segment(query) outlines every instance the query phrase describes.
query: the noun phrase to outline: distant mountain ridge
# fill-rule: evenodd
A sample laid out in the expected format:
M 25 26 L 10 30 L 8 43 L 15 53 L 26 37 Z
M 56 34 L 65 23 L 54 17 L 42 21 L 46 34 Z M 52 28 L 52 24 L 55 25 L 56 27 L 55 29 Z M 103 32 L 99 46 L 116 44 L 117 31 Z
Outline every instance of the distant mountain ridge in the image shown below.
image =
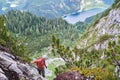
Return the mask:
M 74 0 L 76 1 L 72 0 L 6 0 L 8 1 L 4 0 L 2 1 L 0 1 L 0 6 L 1 4 L 0 8 L 0 12 L 3 13 L 5 12 L 3 11 L 7 11 L 12 9 L 13 10 L 17 9 L 18 10 L 22 10 L 31 12 L 40 16 L 45 16 L 51 18 L 60 16 L 64 14 L 66 14 L 70 12 L 75 11 L 78 9 L 79 9 L 79 0 Z
M 108 0 L 110 1 L 104 0 L 89 0 L 91 1 L 85 0 L 3 0 L 1 1 L 0 2 L 0 13 L 3 13 L 10 10 L 17 10 L 15 9 L 20 10 L 28 11 L 30 12 L 38 15 L 41 16 L 52 18 L 56 17 L 60 17 L 64 15 L 65 14 L 66 14 L 78 11 L 79 10 L 86 10 L 96 8 L 105 8 L 112 4 L 114 0 Z

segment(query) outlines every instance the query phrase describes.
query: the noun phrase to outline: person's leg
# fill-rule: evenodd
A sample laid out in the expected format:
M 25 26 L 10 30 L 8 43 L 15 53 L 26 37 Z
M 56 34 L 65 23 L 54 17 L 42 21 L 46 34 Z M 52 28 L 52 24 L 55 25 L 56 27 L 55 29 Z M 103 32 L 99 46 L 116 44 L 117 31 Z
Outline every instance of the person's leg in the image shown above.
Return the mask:
M 41 70 L 42 72 L 42 76 L 45 77 L 45 69 L 43 67 Z
M 42 70 L 39 68 L 37 68 L 40 75 L 42 74 Z

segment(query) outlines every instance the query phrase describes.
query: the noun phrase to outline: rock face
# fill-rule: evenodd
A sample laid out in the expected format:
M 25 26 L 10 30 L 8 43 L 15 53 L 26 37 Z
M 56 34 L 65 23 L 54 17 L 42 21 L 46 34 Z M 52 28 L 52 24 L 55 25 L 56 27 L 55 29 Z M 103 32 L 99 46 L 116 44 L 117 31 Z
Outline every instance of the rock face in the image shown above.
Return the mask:
M 79 73 L 75 71 L 73 72 L 68 72 L 62 73 L 55 78 L 54 80 L 90 80 L 86 77 L 85 77 Z
M 16 59 L 14 55 L 13 57 L 13 55 L 6 52 L 0 50 L 0 80 L 44 80 L 38 73 L 37 69 L 34 67 L 26 63 L 23 63 Z
M 108 15 L 101 18 L 95 25 L 90 27 L 89 30 L 88 30 L 86 35 L 88 35 L 81 41 L 79 42 L 81 42 L 80 45 L 85 46 L 83 47 L 88 46 L 89 46 L 89 45 L 94 43 L 94 45 L 93 45 L 95 49 L 98 49 L 96 50 L 101 49 L 105 49 L 107 46 L 109 40 L 113 40 L 116 41 L 117 44 L 118 39 L 119 34 L 120 36 L 120 8 L 115 8 L 117 9 L 111 9 L 108 14 Z M 97 41 L 99 41 L 101 36 L 105 36 L 107 33 L 108 37 L 107 35 L 108 39 L 106 39 L 100 42 L 95 43 Z M 113 38 L 109 38 L 109 36 L 112 36 L 110 35 L 114 36 Z

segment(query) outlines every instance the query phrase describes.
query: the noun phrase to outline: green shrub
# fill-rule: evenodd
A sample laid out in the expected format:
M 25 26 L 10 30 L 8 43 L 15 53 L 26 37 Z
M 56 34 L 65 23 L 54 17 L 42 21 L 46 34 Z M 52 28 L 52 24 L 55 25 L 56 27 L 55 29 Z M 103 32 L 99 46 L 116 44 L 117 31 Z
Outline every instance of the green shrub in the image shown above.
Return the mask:
M 103 34 L 105 35 L 101 35 L 99 38 L 98 43 L 100 42 L 100 43 L 105 41 L 111 38 L 114 38 L 114 35 Z
M 95 80 L 117 80 L 116 76 L 113 76 L 112 72 L 108 71 L 110 70 L 99 68 L 94 68 L 90 69 L 88 68 L 84 68 L 80 69 L 80 68 L 73 66 L 75 67 L 73 67 L 68 70 L 73 71 L 78 71 L 78 72 L 83 74 L 88 77 L 93 76 L 95 76 Z
M 0 17 L 0 44 L 5 47 L 9 48 L 12 53 L 17 56 L 19 56 L 23 59 L 29 61 L 29 58 L 25 56 L 29 56 L 28 55 L 25 49 L 24 43 L 16 38 L 16 40 L 12 35 L 11 37 L 12 34 L 6 30 L 6 24 L 5 26 L 6 21 L 5 17 L 1 16 Z

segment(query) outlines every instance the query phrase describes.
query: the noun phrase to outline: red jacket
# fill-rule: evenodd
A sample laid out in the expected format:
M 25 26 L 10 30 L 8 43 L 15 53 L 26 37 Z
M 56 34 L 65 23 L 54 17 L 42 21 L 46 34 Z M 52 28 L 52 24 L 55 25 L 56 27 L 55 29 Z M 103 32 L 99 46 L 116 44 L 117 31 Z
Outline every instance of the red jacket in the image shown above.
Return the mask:
M 42 68 L 46 67 L 45 58 L 40 58 L 35 61 L 35 62 L 38 68 Z

